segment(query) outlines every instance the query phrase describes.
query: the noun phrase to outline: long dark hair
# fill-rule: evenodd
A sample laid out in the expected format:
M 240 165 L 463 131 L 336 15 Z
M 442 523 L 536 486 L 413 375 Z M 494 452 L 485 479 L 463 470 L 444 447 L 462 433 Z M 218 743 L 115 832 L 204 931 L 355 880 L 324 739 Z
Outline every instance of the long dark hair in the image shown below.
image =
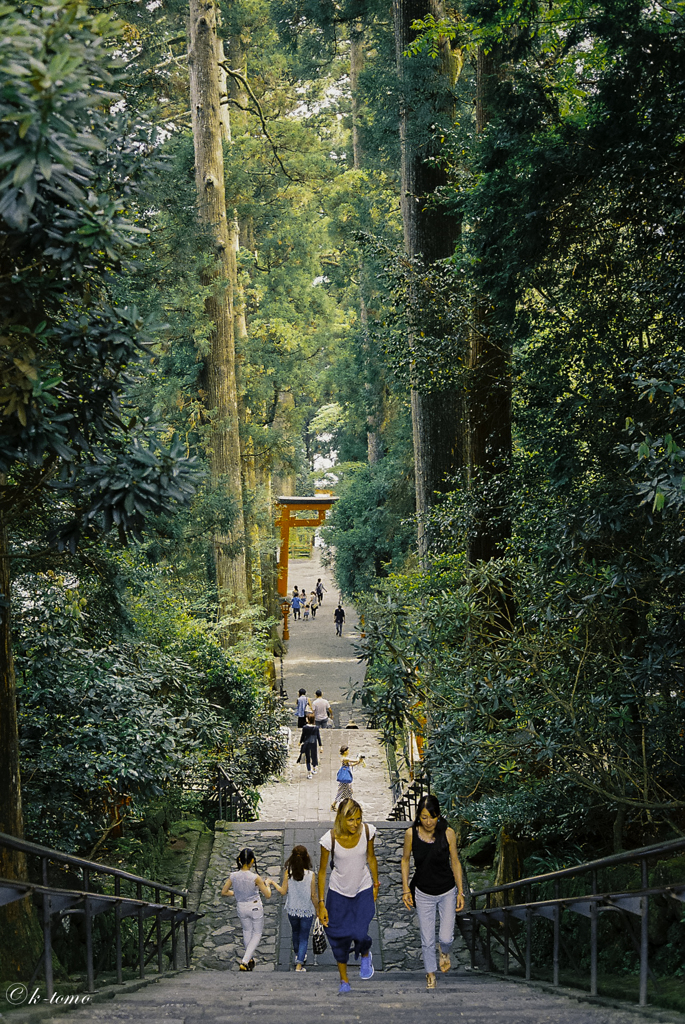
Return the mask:
M 427 810 L 431 817 L 438 817 L 435 833 L 435 837 L 436 849 L 444 849 L 448 847 L 446 836 L 446 832 L 448 827 L 448 822 L 442 815 L 438 799 L 432 794 L 428 794 L 423 796 L 419 801 L 414 822 L 414 828 L 417 829 L 420 824 L 420 816 L 423 810 Z
M 284 866 L 288 873 L 288 877 L 292 878 L 297 881 L 301 881 L 304 877 L 305 871 L 312 869 L 312 864 L 310 856 L 306 847 L 302 845 L 298 845 L 293 848 L 290 856 L 285 862 Z
M 239 869 L 246 865 L 248 865 L 254 860 L 254 870 L 258 875 L 258 871 L 254 851 L 250 848 L 244 848 L 238 853 L 236 860 Z

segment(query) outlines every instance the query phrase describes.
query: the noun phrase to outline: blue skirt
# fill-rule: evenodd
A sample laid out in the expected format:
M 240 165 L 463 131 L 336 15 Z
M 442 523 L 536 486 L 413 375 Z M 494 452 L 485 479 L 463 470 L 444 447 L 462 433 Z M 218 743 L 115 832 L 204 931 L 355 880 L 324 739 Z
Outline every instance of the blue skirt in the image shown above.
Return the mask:
M 347 963 L 352 948 L 361 956 L 366 955 L 371 947 L 372 940 L 368 933 L 369 925 L 375 914 L 375 905 L 372 888 L 364 889 L 354 897 L 347 897 L 329 889 L 326 900 L 329 923 L 325 930 L 333 954 L 337 963 Z

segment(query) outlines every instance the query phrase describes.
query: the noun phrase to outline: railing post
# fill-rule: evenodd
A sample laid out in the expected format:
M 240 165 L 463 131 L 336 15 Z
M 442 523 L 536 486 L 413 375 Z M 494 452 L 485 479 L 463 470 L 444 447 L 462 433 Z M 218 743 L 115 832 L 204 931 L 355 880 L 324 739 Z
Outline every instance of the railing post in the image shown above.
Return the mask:
M 172 951 L 172 966 L 174 970 L 178 970 L 177 939 L 177 924 L 176 915 L 174 914 L 171 919 L 171 929 Z M 171 905 L 175 906 L 175 894 L 171 892 Z
M 508 977 L 509 971 L 509 916 L 506 908 L 503 904 L 504 908 L 504 975 Z
M 491 946 L 491 919 L 489 914 L 487 914 L 486 919 L 486 962 L 488 971 L 492 971 Z M 489 910 L 491 906 L 491 893 L 486 893 L 486 910 Z
M 471 923 L 471 940 L 470 945 L 471 967 L 473 970 L 476 965 L 476 954 L 475 956 L 477 935 L 478 921 L 475 915 L 476 908 L 475 901 L 472 896 L 471 903 L 470 917 Z
M 117 983 L 122 985 L 123 981 L 122 954 L 121 923 L 121 907 L 118 902 L 115 909 L 115 946 L 116 968 Z M 121 881 L 119 876 L 115 876 L 115 896 L 120 896 L 121 890 Z
M 93 953 L 92 930 L 92 915 L 89 898 L 87 895 L 84 899 L 84 915 L 86 950 L 86 962 L 87 990 L 90 994 L 95 991 L 94 984 Z
M 591 995 L 596 996 L 598 991 L 597 966 L 598 940 L 598 912 L 597 901 L 593 900 L 591 906 L 590 926 L 591 948 L 590 952 L 591 968 L 590 991 Z M 597 895 L 598 889 L 598 882 L 597 869 L 592 869 L 592 889 L 593 895 Z
M 93 952 L 92 935 L 92 915 L 89 900 L 87 896 L 84 899 L 84 920 L 86 951 L 86 962 L 87 992 L 94 992 Z M 84 892 L 89 892 L 89 871 L 83 867 L 82 872 Z
M 138 921 L 138 947 L 139 977 L 142 979 L 145 975 L 145 961 L 144 950 L 145 942 L 144 927 L 143 908 L 139 906 L 137 915 Z M 137 898 L 142 901 L 142 884 L 137 882 Z
M 184 915 L 183 927 L 184 931 L 185 961 L 186 968 L 190 968 L 189 942 L 188 923 L 186 915 Z M 182 898 L 182 905 L 184 909 L 187 909 L 187 895 L 184 894 Z
M 532 910 L 529 905 L 526 910 L 526 942 L 525 965 L 525 977 L 527 981 L 531 981 L 531 961 L 532 939 Z M 527 888 L 527 901 L 530 905 L 532 901 L 532 888 L 530 884 Z
M 559 986 L 559 958 L 560 936 L 560 921 L 561 907 L 557 904 L 554 909 L 554 913 L 553 924 L 554 928 L 553 945 L 553 985 Z M 555 881 L 555 899 L 558 899 L 560 891 L 559 881 Z
M 156 915 L 156 936 L 158 973 L 163 973 L 162 929 L 162 924 L 159 910 Z M 161 902 L 160 890 L 157 886 L 154 890 L 154 897 L 155 903 L 160 904 Z
M 51 897 L 46 893 L 43 897 L 43 923 L 44 945 L 44 966 L 47 997 L 49 1001 L 53 997 L 54 990 L 52 956 L 51 933 Z M 44 886 L 48 887 L 48 860 L 46 856 L 41 859 L 42 871 L 42 881 Z
M 641 920 L 640 965 L 639 998 L 639 1006 L 647 1006 L 648 967 L 649 941 L 649 897 L 645 894 L 641 900 L 641 909 L 642 913 Z M 648 871 L 646 858 L 642 857 L 641 862 L 641 881 L 643 890 L 648 889 Z

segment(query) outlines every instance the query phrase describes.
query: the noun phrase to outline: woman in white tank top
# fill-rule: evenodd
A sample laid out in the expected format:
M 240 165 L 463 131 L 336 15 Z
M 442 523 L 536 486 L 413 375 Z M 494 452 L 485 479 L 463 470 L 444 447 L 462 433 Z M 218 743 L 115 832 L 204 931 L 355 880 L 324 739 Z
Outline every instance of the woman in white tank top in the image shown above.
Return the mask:
M 305 972 L 304 962 L 306 958 L 309 935 L 314 918 L 316 901 L 316 889 L 315 878 L 310 857 L 306 847 L 298 845 L 293 848 L 290 857 L 285 861 L 282 885 L 269 878 L 268 883 L 282 895 L 286 896 L 286 908 L 292 932 L 292 940 L 296 963 L 295 968 L 297 972 Z

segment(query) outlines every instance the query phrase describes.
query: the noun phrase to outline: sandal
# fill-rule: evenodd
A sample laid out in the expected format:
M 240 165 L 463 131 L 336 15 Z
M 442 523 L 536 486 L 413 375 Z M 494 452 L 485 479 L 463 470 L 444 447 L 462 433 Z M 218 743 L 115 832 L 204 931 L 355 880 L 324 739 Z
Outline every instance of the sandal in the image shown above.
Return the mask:
M 435 974 L 426 974 L 426 980 L 427 982 L 426 987 L 428 990 L 432 990 L 436 989 L 437 984 Z
M 440 952 L 439 966 L 442 973 L 449 971 L 451 967 L 451 960 L 449 954 L 444 953 Z
M 241 961 L 239 965 L 239 970 L 242 971 L 246 972 L 250 970 L 249 966 L 248 965 Z

